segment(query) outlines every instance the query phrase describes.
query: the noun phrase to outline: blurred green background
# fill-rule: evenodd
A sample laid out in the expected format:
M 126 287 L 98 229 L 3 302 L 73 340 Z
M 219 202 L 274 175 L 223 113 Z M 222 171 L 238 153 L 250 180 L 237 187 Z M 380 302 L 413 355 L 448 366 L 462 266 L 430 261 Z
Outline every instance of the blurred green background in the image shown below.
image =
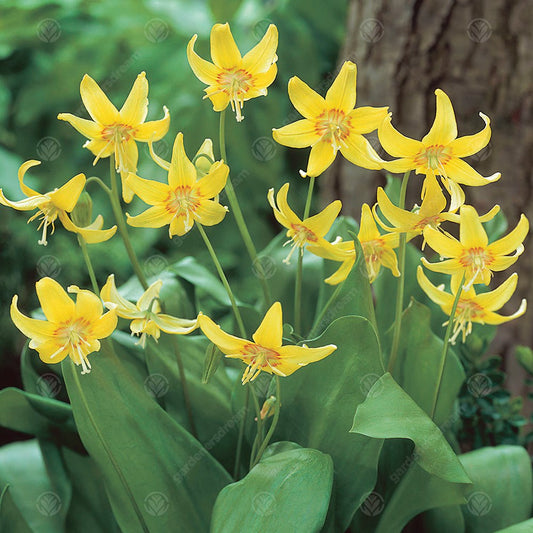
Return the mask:
M 150 87 L 148 120 L 161 118 L 163 104 L 170 108 L 171 120 L 169 134 L 155 145 L 158 154 L 169 160 L 173 139 L 178 132 L 184 132 L 186 149 L 191 159 L 205 137 L 218 141 L 218 117 L 208 100 L 202 100 L 204 85 L 194 77 L 186 59 L 186 44 L 195 32 L 200 36 L 195 49 L 209 60 L 209 31 L 215 22 L 229 22 L 238 45 L 243 54 L 258 42 L 271 22 L 279 28 L 278 75 L 267 96 L 247 102 L 244 109 L 245 120 L 238 125 L 230 112 L 227 118 L 228 157 L 235 187 L 258 249 L 262 249 L 279 230 L 266 201 L 267 190 L 291 179 L 291 198 L 297 208 L 303 207 L 305 181 L 294 179 L 298 168 L 304 168 L 308 151 L 289 151 L 273 142 L 270 130 L 299 118 L 289 102 L 286 90 L 288 79 L 295 74 L 322 93 L 329 84 L 344 39 L 347 1 L 331 0 L 325 10 L 322 3 L 303 0 L 259 1 L 255 0 L 205 1 L 95 1 L 63 0 L 55 2 L 32 0 L 0 2 L 0 186 L 8 198 L 16 201 L 23 197 L 17 182 L 17 168 L 24 160 L 37 159 L 43 163 L 28 173 L 28 184 L 43 193 L 58 187 L 79 172 L 108 181 L 108 159 L 92 167 L 93 155 L 81 146 L 86 140 L 69 125 L 56 119 L 57 113 L 68 112 L 87 118 L 78 87 L 85 72 L 92 76 L 118 108 L 122 105 L 138 73 L 146 71 Z M 11 323 L 8 309 L 13 294 L 20 294 L 20 308 L 27 313 L 38 306 L 33 285 L 40 277 L 51 276 L 65 286 L 75 284 L 89 288 L 89 280 L 73 234 L 67 232 L 58 224 L 46 247 L 38 245 L 37 220 L 27 225 L 29 214 L 0 207 L 0 334 L 2 341 L 0 360 L 0 387 L 20 385 L 19 355 L 25 340 Z M 207 265 L 211 264 L 196 232 L 170 240 L 166 231 L 131 228 L 130 234 L 147 276 L 154 275 L 179 258 L 193 254 Z M 133 274 L 119 236 L 89 248 L 100 284 L 113 272 L 120 285 Z M 248 261 L 242 263 L 240 238 L 233 220 L 230 216 L 210 232 L 229 276 L 236 280 L 240 269 L 251 269 Z M 147 145 L 139 144 L 139 176 L 160 179 L 165 175 L 150 159 Z M 114 223 L 106 197 L 93 184 L 89 189 L 94 201 L 94 214 L 103 213 L 106 228 Z M 246 287 L 236 288 L 240 298 L 250 300 L 255 295 Z M 145 204 L 134 202 L 126 211 L 137 214 Z

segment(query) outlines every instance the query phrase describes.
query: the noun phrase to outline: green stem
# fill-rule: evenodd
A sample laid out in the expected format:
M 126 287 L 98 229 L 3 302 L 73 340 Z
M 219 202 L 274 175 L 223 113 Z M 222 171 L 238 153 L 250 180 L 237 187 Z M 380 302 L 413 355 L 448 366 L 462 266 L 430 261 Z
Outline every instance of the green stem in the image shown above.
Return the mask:
M 336 300 L 339 295 L 344 283 L 343 281 L 342 283 L 338 284 L 336 288 L 323 308 L 315 322 L 315 324 L 309 334 L 309 338 L 313 338 L 315 331 L 319 328 L 325 317 L 327 312 L 331 306 Z
M 111 189 L 98 177 L 94 176 L 87 178 L 87 180 L 85 186 L 89 185 L 91 183 L 96 183 L 107 193 L 105 194 L 111 195 L 112 193 Z
M 148 289 L 148 284 L 131 243 L 128 233 L 121 206 L 116 174 L 114 157 L 113 154 L 110 158 L 110 167 L 111 193 L 109 196 L 116 223 L 132 266 L 135 273 L 144 290 Z
M 440 361 L 437 384 L 433 401 L 430 415 L 433 421 L 434 418 L 442 383 L 450 337 L 453 328 L 453 324 L 457 308 L 463 288 L 466 272 L 463 276 L 456 295 L 454 301 L 445 335 L 443 348 Z
M 185 405 L 190 426 L 192 435 L 198 440 L 198 435 L 194 419 L 192 410 L 192 406 L 189 394 L 187 380 L 184 367 L 180 349 L 175 335 L 171 335 L 172 337 L 174 350 L 179 371 L 181 384 L 184 397 Z
M 78 234 L 78 242 L 81 249 L 82 253 L 89 275 L 92 287 L 95 294 L 99 296 L 100 292 L 94 270 L 88 251 L 86 242 L 82 235 Z
M 390 356 L 387 371 L 393 374 L 394 367 L 398 353 L 399 343 L 400 339 L 403 305 L 405 282 L 405 266 L 406 244 L 406 234 L 401 232 L 399 246 L 399 269 L 400 275 L 398 279 L 396 301 L 395 319 L 394 324 L 393 337 Z M 399 203 L 399 208 L 404 210 L 405 204 L 406 194 L 410 171 L 407 171 L 404 175 L 402 180 Z
M 206 154 L 202 153 L 199 154 L 198 154 L 193 158 L 192 162 L 193 166 L 200 158 L 204 158 L 208 160 L 211 165 L 215 164 L 214 163 L 214 162 L 211 158 L 211 157 Z
M 248 384 L 246 388 L 244 407 L 243 406 L 244 412 L 240 424 L 238 436 L 234 469 L 233 478 L 234 476 L 235 481 L 238 481 L 240 477 L 240 463 L 242 450 L 242 446 L 246 421 L 249 407 L 250 387 Z
M 281 407 L 281 401 L 280 380 L 279 376 L 275 375 L 276 383 L 276 408 L 274 413 L 273 420 L 268 432 L 257 453 L 251 466 L 252 469 L 260 460 L 276 428 L 279 418 Z
M 221 281 L 225 288 L 231 303 L 235 318 L 242 338 L 246 338 L 246 332 L 243 321 L 234 296 L 228 281 L 220 263 L 218 259 L 215 251 L 202 225 L 198 223 L 196 225 L 204 241 L 219 275 Z
M 240 207 L 230 176 L 228 177 L 225 188 L 229 203 L 240 233 L 250 258 L 259 275 L 259 279 L 263 290 L 266 306 L 270 307 L 272 300 L 269 286 L 267 281 L 267 277 L 262 264 L 258 258 L 255 246 L 249 232 Z M 220 112 L 219 135 L 219 140 L 221 156 L 225 163 L 228 164 L 225 143 L 225 110 Z

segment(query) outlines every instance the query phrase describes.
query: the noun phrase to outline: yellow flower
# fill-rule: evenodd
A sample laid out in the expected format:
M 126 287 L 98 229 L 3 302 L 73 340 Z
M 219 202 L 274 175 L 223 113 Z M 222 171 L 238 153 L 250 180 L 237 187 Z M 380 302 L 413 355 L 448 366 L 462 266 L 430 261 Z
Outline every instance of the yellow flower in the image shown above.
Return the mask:
M 353 164 L 370 169 L 381 169 L 384 162 L 376 153 L 367 140 L 362 135 L 376 130 L 386 115 L 389 108 L 362 107 L 354 109 L 356 101 L 356 65 L 349 61 L 345 61 L 338 75 L 323 98 L 297 77 L 290 78 L 288 86 L 289 97 L 294 106 L 305 118 L 278 129 L 273 129 L 273 138 L 280 144 L 295 148 L 312 147 L 306 172 L 300 171 L 301 176 L 315 177 L 321 174 L 333 163 L 338 150 Z
M 131 320 L 130 327 L 132 334 L 141 335 L 138 343 L 145 347 L 147 335 L 151 336 L 157 341 L 160 336 L 160 331 L 171 334 L 188 334 L 197 328 L 197 320 L 182 319 L 161 313 L 161 307 L 159 301 L 159 294 L 163 284 L 163 280 L 158 280 L 151 284 L 134 305 L 120 295 L 115 284 L 114 275 L 110 275 L 101 292 L 101 297 L 105 304 L 115 309 L 117 316 Z
M 289 184 L 287 183 L 282 186 L 277 195 L 277 206 L 274 197 L 274 188 L 269 189 L 267 198 L 273 210 L 275 217 L 279 223 L 288 229 L 287 234 L 290 239 L 285 244 L 292 242 L 291 250 L 284 262 L 289 264 L 292 254 L 296 248 L 300 249 L 301 254 L 305 246 L 309 244 L 315 245 L 319 245 L 325 241 L 324 237 L 328 232 L 339 213 L 342 206 L 341 202 L 337 200 L 328 205 L 324 210 L 317 214 L 302 221 L 292 210 L 288 205 L 287 198 L 289 188 Z
M 104 314 L 102 303 L 99 297 L 87 290 L 82 290 L 75 286 L 69 286 L 68 292 L 77 294 L 75 304 L 61 286 L 51 278 L 46 277 L 36 282 L 36 292 L 45 316 L 47 320 L 36 320 L 23 315 L 17 308 L 18 296 L 14 295 L 11 307 L 11 318 L 17 328 L 27 337 L 31 339 L 29 346 L 37 351 L 41 359 L 46 363 L 58 363 L 68 356 L 72 359 L 75 364 L 82 366 L 82 374 L 90 373 L 91 365 L 87 356 L 92 353 L 100 350 L 100 343 L 98 339 L 106 338 L 113 332 L 117 324 L 116 312 L 111 310 Z
M 392 126 L 390 116 L 383 121 L 378 130 L 379 140 L 383 147 L 391 156 L 401 158 L 391 162 L 384 163 L 383 167 L 393 173 L 401 173 L 411 170 L 430 176 L 442 176 L 445 185 L 452 197 L 450 210 L 453 211 L 464 203 L 464 193 L 459 184 L 474 186 L 480 186 L 497 181 L 500 177 L 500 172 L 488 177 L 483 177 L 461 158 L 475 154 L 487 145 L 491 137 L 490 120 L 485 114 L 479 113 L 486 126 L 477 134 L 457 138 L 457 126 L 454 111 L 449 97 L 441 90 L 436 89 L 436 114 L 434 122 L 428 134 L 420 141 L 405 137 Z
M 189 63 L 195 75 L 208 86 L 205 90 L 205 98 L 210 98 L 214 111 L 223 111 L 230 103 L 238 122 L 243 119 L 242 110 L 244 101 L 267 94 L 267 88 L 275 79 L 277 72 L 277 67 L 275 63 L 277 59 L 276 51 L 278 42 L 278 34 L 276 26 L 270 25 L 261 41 L 243 57 L 242 57 L 233 37 L 228 23 L 214 25 L 210 33 L 211 56 L 213 64 L 199 57 L 194 50 L 194 45 L 197 39 L 197 35 L 193 36 L 187 45 L 187 55 Z
M 389 231 L 393 232 L 406 233 L 408 240 L 423 233 L 424 228 L 429 227 L 437 229 L 443 221 L 450 221 L 459 223 L 460 217 L 455 213 L 444 211 L 447 202 L 437 181 L 434 176 L 428 176 L 424 182 L 425 190 L 421 205 L 416 207 L 411 211 L 401 209 L 393 204 L 381 187 L 377 189 L 377 204 L 381 212 L 393 227 L 386 225 L 379 217 L 376 212 L 376 206 L 374 206 L 374 215 L 380 226 Z M 499 206 L 495 206 L 486 214 L 479 218 L 481 222 L 490 221 L 499 211 Z M 426 246 L 424 241 L 422 249 Z
M 84 188 L 86 180 L 84 174 L 78 174 L 61 187 L 45 194 L 41 194 L 24 184 L 23 178 L 27 170 L 32 167 L 40 164 L 40 162 L 35 160 L 30 160 L 21 165 L 18 172 L 19 183 L 22 191 L 28 198 L 18 201 L 10 201 L 4 195 L 2 189 L 0 189 L 0 204 L 13 208 L 20 211 L 39 210 L 27 221 L 30 222 L 39 217 L 41 221 L 38 230 L 42 228 L 42 235 L 38 243 L 46 246 L 48 227 L 51 226 L 53 234 L 55 228 L 54 224 L 58 217 L 69 231 L 75 231 L 79 233 L 80 228 L 77 228 L 68 218 L 67 212 L 71 212 L 74 208 L 80 195 Z
M 337 285 L 346 280 L 352 269 L 355 262 L 356 256 L 354 241 L 343 241 L 339 238 L 332 243 L 326 242 L 319 246 L 312 245 L 308 246 L 308 250 L 315 255 L 330 260 L 341 262 L 341 266 L 330 276 L 323 281 L 331 285 Z
M 58 115 L 58 119 L 69 122 L 76 130 L 89 139 L 83 146 L 88 149 L 96 156 L 94 164 L 101 158 L 105 158 L 114 154 L 116 169 L 121 173 L 122 181 L 122 194 L 125 201 L 130 202 L 133 197 L 133 192 L 125 185 L 125 180 L 129 172 L 137 172 L 138 150 L 135 141 L 143 142 L 156 141 L 162 138 L 168 131 L 170 118 L 168 109 L 164 106 L 164 118 L 156 121 L 145 122 L 148 109 L 148 82 L 143 71 L 137 78 L 130 93 L 120 111 L 112 104 L 97 83 L 88 75 L 83 76 L 80 86 L 81 99 L 93 120 L 83 119 L 68 113 L 62 113 Z
M 493 271 L 502 271 L 514 264 L 524 250 L 522 243 L 529 230 L 529 221 L 523 214 L 514 230 L 504 237 L 489 244 L 487 235 L 481 223 L 480 218 L 473 206 L 463 205 L 460 210 L 460 240 L 429 227 L 424 230 L 424 237 L 428 245 L 442 257 L 449 258 L 438 263 L 431 263 L 422 257 L 423 264 L 431 270 L 461 277 L 465 273 L 465 288 L 475 283 L 489 284 Z
M 498 325 L 522 316 L 525 312 L 527 307 L 526 299 L 523 299 L 518 310 L 510 316 L 503 316 L 496 313 L 512 296 L 516 288 L 518 276 L 515 272 L 506 281 L 493 291 L 477 294 L 472 286 L 467 291 L 460 287 L 460 277 L 451 277 L 451 294 L 445 292 L 443 286 L 435 287 L 427 278 L 423 272 L 422 267 L 418 265 L 417 278 L 420 285 L 429 298 L 440 306 L 444 313 L 450 317 L 457 292 L 461 291 L 454 319 L 453 334 L 450 341 L 453 345 L 459 333 L 462 333 L 462 341 L 465 342 L 466 336 L 472 332 L 472 323 Z
M 217 224 L 222 221 L 227 211 L 226 207 L 211 199 L 218 195 L 225 186 L 229 172 L 229 167 L 221 161 L 212 165 L 208 174 L 197 180 L 197 170 L 187 157 L 183 145 L 183 134 L 179 132 L 175 139 L 171 162 L 168 166 L 168 184 L 150 180 L 143 179 L 133 174 L 128 175 L 127 183 L 131 190 L 136 194 L 146 203 L 152 206 L 144 212 L 136 216 L 127 215 L 128 224 L 132 226 L 157 228 L 169 224 L 169 236 L 177 235 L 181 236 L 188 232 L 193 226 L 195 221 L 203 225 L 210 226 Z
M 286 377 L 307 364 L 318 361 L 328 356 L 337 348 L 334 344 L 316 348 L 310 348 L 305 345 L 301 346 L 282 346 L 282 331 L 283 327 L 282 308 L 280 302 L 275 302 L 269 309 L 260 325 L 252 337 L 254 342 L 242 339 L 226 333 L 208 317 L 200 313 L 198 317 L 199 326 L 206 337 L 222 351 L 227 357 L 240 359 L 248 365 L 242 377 L 243 384 L 254 380 L 261 371 Z

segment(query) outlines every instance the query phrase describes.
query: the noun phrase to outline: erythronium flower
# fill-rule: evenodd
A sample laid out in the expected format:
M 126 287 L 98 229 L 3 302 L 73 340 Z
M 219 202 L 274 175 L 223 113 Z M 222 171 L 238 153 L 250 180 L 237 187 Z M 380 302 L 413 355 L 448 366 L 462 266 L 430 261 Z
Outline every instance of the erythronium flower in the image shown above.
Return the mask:
M 326 357 L 336 350 L 336 346 L 331 344 L 323 347 L 310 348 L 305 345 L 301 346 L 282 346 L 282 308 L 280 302 L 275 302 L 269 309 L 260 325 L 252 337 L 253 341 L 242 339 L 226 333 L 208 317 L 200 313 L 198 317 L 199 326 L 206 337 L 222 351 L 227 357 L 240 359 L 248 365 L 242 377 L 243 384 L 254 380 L 261 371 L 286 377 L 307 364 L 318 361 Z
M 440 306 L 444 313 L 450 317 L 457 292 L 461 291 L 454 319 L 453 334 L 449 342 L 454 343 L 458 335 L 462 332 L 462 341 L 465 342 L 466 336 L 472 332 L 472 323 L 476 323 L 498 325 L 522 316 L 525 312 L 527 307 L 526 299 L 523 299 L 519 308 L 515 313 L 509 316 L 503 316 L 496 313 L 512 296 L 516 288 L 518 276 L 515 272 L 506 281 L 493 291 L 477 294 L 473 286 L 466 290 L 460 287 L 460 278 L 452 276 L 451 285 L 451 294 L 446 292 L 443 286 L 435 287 L 427 278 L 423 272 L 422 267 L 418 265 L 417 278 L 420 285 L 429 298 Z
M 336 285 L 346 280 L 352 269 L 355 262 L 356 256 L 354 241 L 343 241 L 339 238 L 332 243 L 326 242 L 321 245 L 309 245 L 307 249 L 313 254 L 326 259 L 341 262 L 341 266 L 330 276 L 324 280 L 327 284 Z
M 275 63 L 277 59 L 276 51 L 278 42 L 278 34 L 276 26 L 270 25 L 261 41 L 250 51 L 242 57 L 231 33 L 229 24 L 215 24 L 212 29 L 210 37 L 212 64 L 198 56 L 194 50 L 197 35 L 193 36 L 187 45 L 187 55 L 189 63 L 195 75 L 208 86 L 205 90 L 205 98 L 210 98 L 214 111 L 223 111 L 230 103 L 238 122 L 243 119 L 242 110 L 244 101 L 267 94 L 267 88 L 275 79 L 277 72 L 277 67 Z
M 287 235 L 290 239 L 285 244 L 292 242 L 291 250 L 284 262 L 289 264 L 292 254 L 296 248 L 300 248 L 302 254 L 304 247 L 308 244 L 312 244 L 319 245 L 325 242 L 324 236 L 328 232 L 339 213 L 342 206 L 341 202 L 337 200 L 328 205 L 324 210 L 317 214 L 302 221 L 292 210 L 288 205 L 287 198 L 289 188 L 289 184 L 287 183 L 281 187 L 276 197 L 277 203 L 274 199 L 274 190 L 272 187 L 268 193 L 268 200 L 273 210 L 275 217 L 279 223 L 288 228 Z
M 457 138 L 457 126 L 454 111 L 449 97 L 441 90 L 436 89 L 436 114 L 434 122 L 428 134 L 420 141 L 405 137 L 392 126 L 390 116 L 386 118 L 379 127 L 378 134 L 381 145 L 391 156 L 401 158 L 394 161 L 384 163 L 383 167 L 393 173 L 401 173 L 411 170 L 430 176 L 442 176 L 445 185 L 452 197 L 451 208 L 452 212 L 464 203 L 465 197 L 460 185 L 481 186 L 497 181 L 500 177 L 500 173 L 496 173 L 488 177 L 483 177 L 461 158 L 473 155 L 483 149 L 488 143 L 491 137 L 490 120 L 485 114 L 479 113 L 486 126 L 477 134 Z
M 108 305 L 115 309 L 118 316 L 131 320 L 130 327 L 132 334 L 141 335 L 138 343 L 145 347 L 147 335 L 152 336 L 156 341 L 159 339 L 161 330 L 169 334 L 188 334 L 198 327 L 197 320 L 182 319 L 161 313 L 161 307 L 159 301 L 159 294 L 163 284 L 163 280 L 158 280 L 151 284 L 135 304 L 127 300 L 120 295 L 115 284 L 114 275 L 110 275 L 101 292 L 101 299 Z
M 136 216 L 127 215 L 128 224 L 132 226 L 157 228 L 169 224 L 169 237 L 175 235 L 182 236 L 192 228 L 195 221 L 203 225 L 210 226 L 220 223 L 228 209 L 212 199 L 218 195 L 225 186 L 229 172 L 229 167 L 220 160 L 212 165 L 208 174 L 197 180 L 197 171 L 195 167 L 187 157 L 183 145 L 183 133 L 178 133 L 174 143 L 172 157 L 168 170 L 168 184 L 150 180 L 143 179 L 133 174 L 128 175 L 127 183 L 132 191 L 136 194 L 146 203 L 152 206 L 144 212 Z
M 124 182 L 129 172 L 137 172 L 138 149 L 135 141 L 143 142 L 156 141 L 162 138 L 168 131 L 170 119 L 168 109 L 164 106 L 164 118 L 156 121 L 145 122 L 148 109 L 148 82 L 143 71 L 137 78 L 130 93 L 120 111 L 112 104 L 97 83 L 88 75 L 83 76 L 80 86 L 81 99 L 93 120 L 83 119 L 68 113 L 62 113 L 58 115 L 58 119 L 69 122 L 76 130 L 89 139 L 83 146 L 88 149 L 96 156 L 94 164 L 101 158 L 105 158 L 114 154 L 116 169 L 121 173 L 122 181 L 122 193 L 125 201 L 130 202 L 133 197 L 133 193 Z
M 346 60 L 324 99 L 297 77 L 290 78 L 288 86 L 289 97 L 294 106 L 305 118 L 281 128 L 273 130 L 273 137 L 280 144 L 296 148 L 312 147 L 306 172 L 300 171 L 301 176 L 316 177 L 325 171 L 333 162 L 339 149 L 344 157 L 354 164 L 369 169 L 381 169 L 383 162 L 368 142 L 362 135 L 376 130 L 387 114 L 388 108 L 361 107 L 354 110 L 356 99 L 356 64 Z
M 458 276 L 460 279 L 465 272 L 465 289 L 475 283 L 489 284 L 493 271 L 502 271 L 514 264 L 519 256 L 524 250 L 522 243 L 528 233 L 529 227 L 528 219 L 522 214 L 518 224 L 508 235 L 489 244 L 487 235 L 482 225 L 480 218 L 473 206 L 463 205 L 460 210 L 460 239 L 456 240 L 453 236 L 444 234 L 430 227 L 426 227 L 424 231 L 424 237 L 428 245 L 442 257 L 449 258 L 438 263 L 431 263 L 422 257 L 423 264 L 430 270 Z
M 17 328 L 26 336 L 31 339 L 29 346 L 37 351 L 41 359 L 46 363 L 58 363 L 68 356 L 72 359 L 75 364 L 82 366 L 82 374 L 90 373 L 91 365 L 88 359 L 88 355 L 101 349 L 99 339 L 108 337 L 115 330 L 117 323 L 117 317 L 114 308 L 103 314 L 103 307 L 100 298 L 90 291 L 82 290 L 75 286 L 69 286 L 68 292 L 77 294 L 75 304 L 61 286 L 51 278 L 46 277 L 36 282 L 36 292 L 46 319 L 45 321 L 33 319 L 25 316 L 17 308 L 18 296 L 14 295 L 11 307 L 11 318 Z
M 116 225 L 106 230 L 102 229 L 104 221 L 102 215 L 98 215 L 92 223 L 86 226 L 77 226 L 66 214 L 60 218 L 65 228 L 69 231 L 80 234 L 88 244 L 94 244 L 104 242 L 110 239 L 115 233 L 117 229 Z
M 46 246 L 48 227 L 52 227 L 52 234 L 55 228 L 54 225 L 58 217 L 69 231 L 75 231 L 79 233 L 79 229 L 68 219 L 67 212 L 71 212 L 74 208 L 81 193 L 85 185 L 86 179 L 84 174 L 78 174 L 61 187 L 45 194 L 41 194 L 24 184 L 23 178 L 27 170 L 32 167 L 40 164 L 40 162 L 35 160 L 30 160 L 21 165 L 18 172 L 19 183 L 22 191 L 28 198 L 18 201 L 10 201 L 4 195 L 2 189 L 0 189 L 0 204 L 22 211 L 26 211 L 38 209 L 37 213 L 32 216 L 27 222 L 30 222 L 39 217 L 41 221 L 38 229 L 42 228 L 42 235 L 38 243 Z

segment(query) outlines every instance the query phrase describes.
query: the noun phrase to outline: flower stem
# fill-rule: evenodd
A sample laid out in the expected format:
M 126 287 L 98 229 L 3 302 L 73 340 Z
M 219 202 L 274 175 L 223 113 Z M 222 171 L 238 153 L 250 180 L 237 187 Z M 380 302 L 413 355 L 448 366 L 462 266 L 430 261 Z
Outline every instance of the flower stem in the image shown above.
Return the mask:
M 97 296 L 100 292 L 94 270 L 88 251 L 86 242 L 82 235 L 78 234 L 78 241 L 89 275 L 93 291 Z
M 338 284 L 335 290 L 330 297 L 323 308 L 315 322 L 315 324 L 309 334 L 309 338 L 312 338 L 315 333 L 315 331 L 319 328 L 323 321 L 331 305 L 335 302 L 338 297 L 343 286 L 344 282 Z
M 392 374 L 396 360 L 398 352 L 400 338 L 403 307 L 405 280 L 405 271 L 406 241 L 406 233 L 401 233 L 399 245 L 399 269 L 400 275 L 398 279 L 396 301 L 395 317 L 391 350 L 387 371 Z M 407 171 L 404 175 L 402 180 L 399 203 L 399 208 L 404 210 L 405 204 L 406 194 L 410 171 Z
M 228 281 L 220 263 L 218 259 L 215 251 L 202 225 L 198 223 L 196 225 L 204 241 L 219 275 L 221 281 L 225 288 L 231 303 L 234 314 L 240 333 L 243 338 L 246 338 L 246 332 L 243 321 L 234 296 Z
M 240 422 L 237 445 L 233 477 L 234 477 L 235 481 L 239 481 L 240 467 L 240 462 L 242 450 L 242 446 L 247 415 L 248 414 L 250 393 L 250 386 L 248 383 L 246 387 L 245 399 L 243 408 L 244 412 Z
M 450 337 L 453 328 L 453 324 L 458 304 L 463 290 L 463 286 L 465 279 L 466 272 L 463 276 L 456 295 L 454 301 L 445 335 L 443 347 L 440 361 L 437 384 L 434 396 L 430 415 L 433 421 L 434 418 L 442 383 Z
M 144 290 L 148 289 L 148 284 L 131 243 L 124 218 L 121 206 L 116 174 L 114 156 L 110 155 L 110 167 L 111 193 L 109 196 L 116 223 L 132 266 L 135 273 Z
M 302 288 L 303 266 L 303 260 L 304 248 L 299 248 L 298 259 L 295 283 L 294 304 L 294 314 L 295 318 L 294 323 L 294 332 L 299 335 L 301 330 L 301 298 Z M 311 177 L 309 183 L 306 202 L 304 210 L 303 220 L 307 219 L 309 215 L 311 204 L 313 190 L 315 181 L 315 177 Z
M 249 256 L 254 266 L 259 274 L 259 278 L 261 283 L 264 295 L 266 306 L 270 307 L 272 299 L 266 275 L 263 266 L 258 258 L 255 246 L 249 232 L 240 207 L 230 176 L 228 176 L 225 189 L 231 209 Z M 224 110 L 220 112 L 219 135 L 220 152 L 222 158 L 226 164 L 228 164 L 225 143 L 225 118 L 226 112 Z

